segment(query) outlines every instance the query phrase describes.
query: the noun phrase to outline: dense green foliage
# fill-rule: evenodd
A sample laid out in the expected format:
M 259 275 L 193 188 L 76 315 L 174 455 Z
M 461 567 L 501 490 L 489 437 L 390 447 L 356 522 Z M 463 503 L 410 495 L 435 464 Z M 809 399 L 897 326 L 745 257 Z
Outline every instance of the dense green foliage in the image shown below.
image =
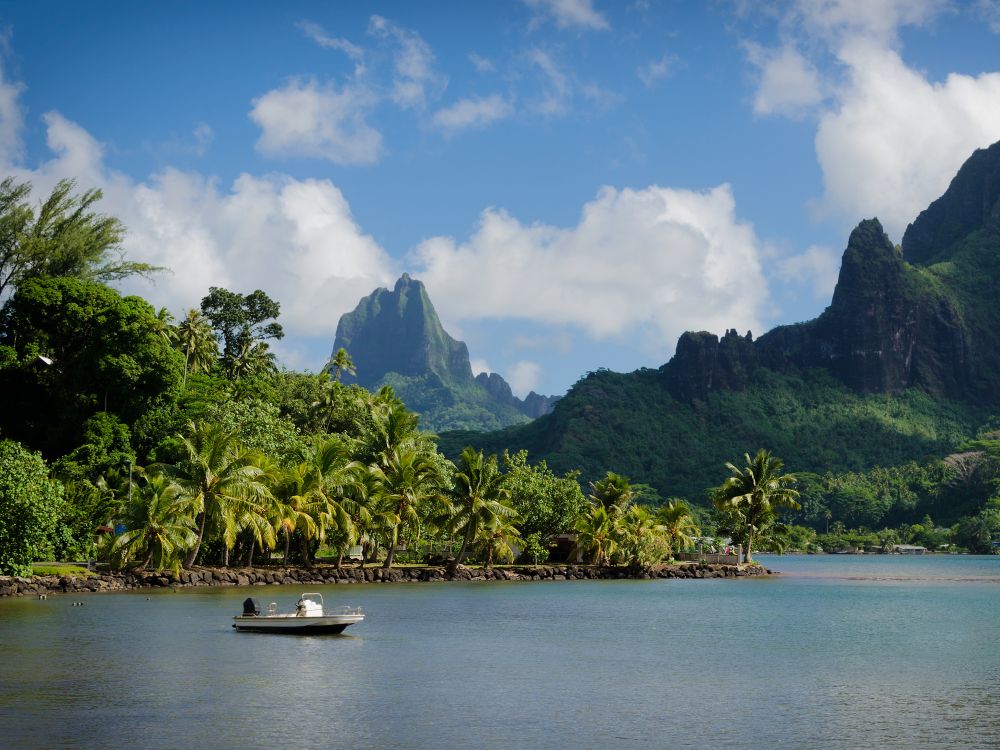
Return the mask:
M 31 575 L 31 562 L 48 553 L 46 543 L 57 525 L 62 502 L 62 489 L 60 483 L 49 479 L 47 466 L 39 455 L 10 440 L 2 440 L 0 444 L 0 575 Z
M 798 376 L 779 374 L 760 368 L 752 385 L 744 391 L 715 391 L 706 400 L 690 404 L 676 401 L 665 387 L 660 372 L 648 369 L 625 375 L 603 370 L 587 374 L 556 406 L 553 413 L 524 426 L 487 434 L 462 432 L 441 434 L 442 449 L 450 456 L 467 443 L 492 451 L 524 449 L 559 472 L 582 469 L 581 479 L 596 480 L 610 465 L 638 481 L 650 484 L 663 496 L 682 495 L 704 505 L 708 487 L 720 483 L 725 477 L 724 463 L 750 446 L 768 446 L 798 472 L 837 473 L 905 463 L 911 459 L 944 455 L 969 437 L 985 416 L 972 406 L 932 398 L 917 389 L 897 394 L 858 394 L 819 370 Z

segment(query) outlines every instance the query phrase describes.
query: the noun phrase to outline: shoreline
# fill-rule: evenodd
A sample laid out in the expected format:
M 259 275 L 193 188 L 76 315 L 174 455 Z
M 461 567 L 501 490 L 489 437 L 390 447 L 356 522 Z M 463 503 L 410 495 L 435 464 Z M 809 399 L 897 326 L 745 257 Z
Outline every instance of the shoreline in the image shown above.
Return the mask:
M 313 568 L 225 568 L 203 567 L 180 571 L 180 576 L 175 578 L 171 571 L 143 571 L 103 573 L 91 577 L 58 575 L 19 577 L 0 577 L 0 598 L 68 593 L 92 593 L 160 588 L 175 589 L 214 586 L 222 587 L 318 584 L 414 583 L 458 581 L 554 581 L 577 580 L 633 580 L 731 578 L 774 575 L 776 573 L 760 565 L 737 565 L 682 562 L 656 565 L 636 569 L 618 566 L 593 566 L 573 564 L 495 567 L 491 570 L 462 567 L 452 576 L 444 566 L 425 566 L 408 568 L 352 567 L 317 566 Z

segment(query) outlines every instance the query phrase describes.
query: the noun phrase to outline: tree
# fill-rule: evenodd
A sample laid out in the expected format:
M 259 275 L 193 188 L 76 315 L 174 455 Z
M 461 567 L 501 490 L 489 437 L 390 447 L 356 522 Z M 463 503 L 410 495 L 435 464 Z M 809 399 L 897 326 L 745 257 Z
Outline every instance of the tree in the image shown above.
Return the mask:
M 684 501 L 672 499 L 658 509 L 656 516 L 663 529 L 669 544 L 668 554 L 672 556 L 675 549 L 679 552 L 683 549 L 688 548 L 692 545 L 695 537 L 699 536 L 701 532 L 692 513 L 691 508 Z
M 118 219 L 97 214 L 90 209 L 102 196 L 101 190 L 89 190 L 79 195 L 73 194 L 75 181 L 61 180 L 36 212 L 28 203 L 31 183 L 18 183 L 10 176 L 0 183 L 0 301 L 30 278 L 70 276 L 102 282 L 119 279 L 132 275 L 147 275 L 160 269 L 148 264 L 125 261 L 121 245 L 126 230 Z
M 197 537 L 184 561 L 184 568 L 193 566 L 205 537 L 207 527 L 220 534 L 225 550 L 233 548 L 238 530 L 237 518 L 250 509 L 265 513 L 265 505 L 272 495 L 264 483 L 264 472 L 259 455 L 244 449 L 233 432 L 228 432 L 218 425 L 201 422 L 189 424 L 185 435 L 180 436 L 186 456 L 174 466 L 158 467 L 180 485 L 183 498 L 191 502 L 196 517 Z
M 591 494 L 590 499 L 592 503 L 600 504 L 613 515 L 619 515 L 625 512 L 635 498 L 635 494 L 627 478 L 618 474 L 609 471 L 603 479 L 590 483 Z
M 617 524 L 618 546 L 624 559 L 631 566 L 656 564 L 670 551 L 663 534 L 663 527 L 646 506 L 632 505 L 622 514 Z
M 504 470 L 503 486 L 509 493 L 511 507 L 517 512 L 519 517 L 518 528 L 525 539 L 536 539 L 540 546 L 553 536 L 570 530 L 587 504 L 577 480 L 578 472 L 570 472 L 558 478 L 543 460 L 533 467 L 527 463 L 528 452 L 523 450 L 513 454 L 505 451 L 502 459 Z M 544 550 L 544 547 L 535 547 L 534 551 Z
M 461 453 L 453 478 L 453 487 L 448 494 L 454 506 L 454 512 L 449 524 L 450 529 L 463 534 L 461 548 L 449 567 L 453 573 L 463 561 L 470 547 L 480 530 L 499 523 L 499 519 L 516 519 L 516 511 L 509 506 L 509 492 L 503 485 L 503 477 L 499 471 L 496 456 L 490 456 L 487 460 L 481 452 L 467 446 Z
M 405 539 L 418 528 L 426 504 L 441 497 L 439 468 L 425 452 L 413 447 L 395 448 L 383 457 L 380 462 L 371 466 L 370 472 L 374 482 L 374 492 L 387 517 L 392 521 L 386 538 L 387 555 L 382 567 L 389 568 L 393 561 L 396 549 L 401 539 Z
M 190 309 L 185 318 L 176 328 L 175 339 L 177 345 L 185 357 L 182 387 L 186 387 L 188 372 L 209 372 L 219 356 L 217 344 L 210 321 L 199 311 L 195 309 Z
M 341 378 L 342 373 L 345 372 L 352 376 L 357 375 L 355 364 L 344 347 L 340 347 L 329 361 L 324 368 L 324 372 L 328 373 L 332 372 L 335 381 L 339 382 Z
M 611 556 L 617 551 L 618 537 L 614 515 L 602 504 L 598 503 L 593 505 L 576 521 L 575 528 L 577 539 L 571 557 L 581 554 L 593 564 L 600 565 L 606 565 L 610 563 Z
M 745 537 L 745 552 L 748 563 L 751 559 L 755 533 L 763 531 L 776 519 L 775 509 L 799 509 L 798 492 L 791 487 L 798 481 L 793 474 L 782 474 L 783 462 L 768 451 L 761 449 L 753 457 L 744 453 L 745 466 L 741 468 L 731 463 L 725 465 L 732 475 L 713 491 L 712 498 L 715 507 L 721 511 L 730 513 L 737 536 Z
M 35 278 L 24 281 L 5 306 L 0 321 L 0 348 L 11 347 L 15 362 L 0 371 L 0 391 L 5 395 L 5 408 L 0 411 L 0 425 L 4 433 L 52 456 L 63 455 L 81 444 L 81 425 L 98 412 L 110 412 L 126 424 L 132 424 L 150 409 L 176 401 L 182 378 L 183 360 L 156 331 L 156 313 L 153 307 L 139 297 L 123 297 L 117 292 L 96 282 L 73 278 Z
M 223 365 L 230 379 L 237 381 L 265 377 L 274 374 L 277 370 L 274 356 L 265 342 L 249 339 L 241 339 L 237 346 L 223 357 Z
M 223 358 L 228 359 L 235 358 L 242 348 L 249 347 L 252 342 L 268 339 L 281 339 L 284 335 L 281 325 L 275 322 L 267 322 L 278 317 L 280 313 L 280 305 L 261 290 L 256 290 L 250 294 L 244 295 L 217 287 L 210 287 L 209 293 L 201 300 L 201 309 L 221 338 L 223 345 Z
M 32 562 L 43 548 L 47 539 L 57 524 L 62 501 L 62 486 L 56 481 L 49 479 L 46 464 L 39 454 L 30 452 L 14 441 L 4 440 L 0 442 L 0 575 L 30 575 Z
M 153 566 L 157 571 L 170 566 L 176 574 L 179 570 L 181 554 L 193 546 L 197 538 L 190 500 L 182 497 L 181 487 L 173 483 L 164 474 L 145 477 L 141 474 L 135 486 L 131 503 L 127 506 L 123 521 L 127 530 L 116 538 L 111 548 L 111 559 L 120 566 L 134 560 L 139 560 L 142 567 Z

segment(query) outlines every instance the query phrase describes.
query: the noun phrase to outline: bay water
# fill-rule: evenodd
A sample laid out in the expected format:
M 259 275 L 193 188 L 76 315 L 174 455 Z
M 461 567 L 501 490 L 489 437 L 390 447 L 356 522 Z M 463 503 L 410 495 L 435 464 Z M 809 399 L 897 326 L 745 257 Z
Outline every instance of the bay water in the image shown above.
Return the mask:
M 1000 748 L 1000 557 L 948 556 L 762 557 L 780 576 L 754 579 L 314 585 L 329 605 L 362 605 L 368 618 L 339 636 L 295 636 L 237 633 L 230 625 L 248 594 L 290 608 L 303 590 L 297 587 L 207 588 L 0 600 L 0 746 L 15 748 L 255 748 L 281 745 L 298 748 Z

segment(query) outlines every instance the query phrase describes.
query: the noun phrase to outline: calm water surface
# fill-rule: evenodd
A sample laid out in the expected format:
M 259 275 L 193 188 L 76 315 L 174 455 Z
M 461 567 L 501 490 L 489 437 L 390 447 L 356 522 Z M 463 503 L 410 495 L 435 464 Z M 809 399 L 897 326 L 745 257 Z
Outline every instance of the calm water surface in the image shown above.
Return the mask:
M 281 744 L 298 748 L 742 748 L 999 747 L 1000 743 L 1000 557 L 764 557 L 782 576 L 765 580 L 699 580 L 464 584 L 350 585 L 317 587 L 330 603 L 363 605 L 369 618 L 340 636 L 280 636 L 236 633 L 229 625 L 249 590 L 238 588 L 0 600 L 0 746 L 51 748 L 254 748 Z M 253 587 L 252 595 L 290 607 L 300 592 L 292 587 Z

